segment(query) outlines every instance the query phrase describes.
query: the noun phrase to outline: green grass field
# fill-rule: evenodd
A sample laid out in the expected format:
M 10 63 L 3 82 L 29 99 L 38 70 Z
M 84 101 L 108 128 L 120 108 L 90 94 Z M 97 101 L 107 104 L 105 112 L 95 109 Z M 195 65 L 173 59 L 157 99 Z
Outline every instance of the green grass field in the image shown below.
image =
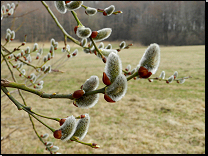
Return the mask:
M 205 46 L 175 46 L 167 47 L 161 46 L 161 61 L 157 73 L 151 77 L 159 76 L 164 69 L 167 78 L 172 75 L 174 71 L 178 71 L 179 77 L 192 76 L 192 79 L 187 79 L 184 84 L 179 84 L 175 82 L 168 84 L 163 81 L 154 81 L 150 83 L 146 80 L 134 80 L 128 81 L 128 89 L 126 95 L 119 101 L 115 103 L 107 103 L 101 93 L 98 103 L 93 107 L 89 109 L 81 109 L 74 106 L 71 100 L 65 99 L 44 99 L 30 93 L 23 91 L 28 106 L 31 106 L 33 110 L 41 114 L 53 117 L 64 118 L 71 115 L 77 116 L 86 113 L 90 114 L 91 120 L 90 126 L 86 137 L 82 140 L 85 142 L 94 142 L 101 146 L 99 149 L 93 149 L 89 147 L 75 142 L 69 143 L 54 139 L 52 133 L 41 124 L 34 120 L 37 129 L 40 134 L 49 133 L 50 137 L 46 140 L 51 141 L 61 149 L 58 152 L 65 154 L 78 153 L 87 153 L 92 154 L 105 153 L 149 153 L 205 153 Z M 49 153 L 38 139 L 33 130 L 27 113 L 22 111 L 18 111 L 15 105 L 9 101 L 7 97 L 1 98 L 1 137 L 5 137 L 11 132 L 16 129 L 9 137 L 1 142 L 1 153 L 17 153 L 22 154 L 31 153 Z M 65 73 L 51 73 L 44 78 L 44 87 L 42 90 L 47 93 L 62 93 L 67 94 L 79 89 L 82 84 L 92 75 L 98 75 L 100 82 L 99 88 L 105 87 L 102 81 L 102 75 L 104 70 L 105 64 L 94 55 L 86 54 L 80 48 L 78 56 L 68 60 L 58 68 Z M 141 46 L 135 44 L 129 49 L 122 50 L 119 54 L 122 61 L 123 70 L 130 63 L 132 68 L 136 67 L 147 47 Z M 12 81 L 12 79 L 5 67 L 4 61 L 2 65 L 1 77 Z M 42 119 L 55 129 L 59 129 L 59 124 L 53 121 Z M 64 54 L 58 49 L 55 54 L 55 58 L 50 61 L 54 63 Z M 12 95 L 22 102 L 16 91 Z M 19 82 L 25 82 L 18 77 L 16 70 L 16 77 Z M 119 43 L 114 43 L 112 48 L 117 48 Z M 71 44 L 71 52 L 77 47 Z M 34 57 L 32 63 L 36 64 Z M 45 56 L 48 51 L 45 49 Z M 45 44 L 45 48 L 50 47 Z M 9 90 L 15 90 L 10 88 Z

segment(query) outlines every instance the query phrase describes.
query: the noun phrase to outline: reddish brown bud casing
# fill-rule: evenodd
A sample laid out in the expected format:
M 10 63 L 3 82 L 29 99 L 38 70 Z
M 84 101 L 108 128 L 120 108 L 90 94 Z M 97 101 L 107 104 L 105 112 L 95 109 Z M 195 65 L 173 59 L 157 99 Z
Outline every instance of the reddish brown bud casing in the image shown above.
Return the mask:
M 107 102 L 115 103 L 115 101 L 114 101 L 106 94 L 105 93 L 104 98 Z
M 73 101 L 73 105 L 77 107 L 78 107 L 75 102 L 76 101 Z
M 56 139 L 60 139 L 62 136 L 62 131 L 60 130 L 56 130 L 56 132 L 55 130 L 53 134 Z
M 79 117 L 84 118 L 85 118 L 85 115 L 82 115 Z
M 106 59 L 102 54 L 102 59 L 104 63 L 106 63 Z
M 106 16 L 107 16 L 107 14 L 104 10 L 103 15 Z
M 66 119 L 64 118 L 59 121 L 60 125 L 61 126 L 62 126 Z
M 84 90 L 78 90 L 74 92 L 72 96 L 74 96 L 72 97 L 77 99 L 83 96 L 84 92 L 85 94 Z
M 77 25 L 74 29 L 75 35 L 78 27 Z
M 70 2 L 72 1 L 65 1 L 65 5 L 66 4 Z
M 108 77 L 104 71 L 103 73 L 103 78 L 102 79 L 104 84 L 108 86 L 112 83 L 111 82 L 109 78 Z
M 141 66 L 139 69 L 138 74 L 139 74 L 139 78 L 149 78 L 152 74 L 153 73 L 149 72 L 148 71 L 145 67 Z
M 92 31 L 91 38 L 95 38 L 97 36 L 98 32 L 96 31 Z

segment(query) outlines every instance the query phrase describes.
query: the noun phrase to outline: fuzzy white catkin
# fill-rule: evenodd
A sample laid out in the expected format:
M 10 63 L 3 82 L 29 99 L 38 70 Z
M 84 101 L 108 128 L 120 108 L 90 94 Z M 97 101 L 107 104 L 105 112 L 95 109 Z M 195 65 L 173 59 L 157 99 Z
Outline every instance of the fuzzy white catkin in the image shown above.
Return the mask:
M 159 77 L 159 78 L 164 79 L 165 79 L 165 71 L 162 71 Z
M 62 141 L 66 141 L 70 139 L 74 133 L 76 129 L 77 123 L 75 118 L 72 114 L 72 116 L 67 117 L 64 123 L 61 127 L 62 135 L 61 139 Z
M 126 94 L 127 88 L 127 81 L 126 77 L 122 74 L 121 74 L 117 76 L 115 80 L 111 85 L 107 87 L 106 92 L 106 93 L 113 101 L 117 101 L 121 100 L 124 95 Z
M 99 94 L 98 93 L 96 94 L 88 95 L 84 95 L 78 99 L 77 99 L 73 102 L 80 108 L 84 109 L 91 108 L 98 102 L 99 98 Z
M 102 29 L 97 31 L 98 33 L 96 37 L 94 38 L 92 39 L 97 42 L 100 41 L 107 39 L 111 34 L 112 30 L 111 28 L 104 28 Z
M 150 73 L 155 74 L 159 66 L 160 60 L 160 49 L 158 44 L 154 43 L 155 44 L 150 44 L 150 45 L 146 50 L 141 59 L 138 65 L 138 67 L 142 67 L 141 66 L 145 67 L 148 71 L 148 72 L 152 72 Z
M 122 64 L 120 59 L 118 55 L 114 53 L 110 53 L 106 62 L 105 71 L 106 74 L 109 79 L 110 79 L 111 83 L 113 83 L 117 76 L 121 74 L 122 72 Z
M 96 14 L 97 13 L 97 9 L 89 7 L 87 7 L 86 11 L 87 15 L 92 16 Z
M 72 1 L 68 3 L 65 5 L 65 6 L 68 11 L 73 11 L 79 9 L 83 3 L 83 1 Z
M 90 28 L 87 28 L 83 26 L 79 27 L 78 26 L 76 33 L 76 34 L 78 37 L 84 39 L 82 38 L 86 38 L 90 37 L 90 36 L 92 32 Z
M 91 91 L 97 89 L 97 88 L 99 85 L 99 78 L 96 76 L 92 76 L 88 79 L 87 79 L 83 85 L 83 88 L 81 89 L 85 90 L 85 92 Z
M 107 13 L 107 16 L 109 16 L 114 12 L 115 8 L 115 7 L 116 6 L 112 5 L 108 7 L 103 10 Z
M 61 14 L 65 14 L 67 10 L 65 6 L 65 1 L 54 1 L 54 4 L 56 8 Z
M 87 134 L 90 122 L 90 118 L 89 114 L 84 114 L 85 116 L 85 118 L 79 119 L 76 129 L 76 130 L 73 136 L 75 136 L 79 138 L 79 140 L 82 140 L 86 135 Z
M 117 50 L 113 49 L 103 49 L 101 48 L 100 50 L 103 55 L 107 58 L 108 58 L 109 54 L 113 52 L 113 53 L 117 54 Z M 100 54 L 99 55 L 99 52 L 97 56 L 101 58 L 102 58 Z

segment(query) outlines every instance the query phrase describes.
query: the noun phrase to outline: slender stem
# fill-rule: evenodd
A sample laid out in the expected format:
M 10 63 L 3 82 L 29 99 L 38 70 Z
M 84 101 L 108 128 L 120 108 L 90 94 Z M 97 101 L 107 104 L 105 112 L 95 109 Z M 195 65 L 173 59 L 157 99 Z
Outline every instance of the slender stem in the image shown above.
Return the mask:
M 33 112 L 32 112 L 28 109 L 29 108 L 22 105 L 22 104 L 17 101 L 14 97 L 10 95 L 9 91 L 3 86 L 1 86 L 2 91 L 6 94 L 11 101 L 17 106 L 18 110 L 23 110 L 27 112 L 27 113 L 31 115 L 37 120 L 52 131 L 53 132 L 56 130 L 47 125 L 35 116 L 34 117 Z
M 128 77 L 127 80 L 128 81 L 137 76 L 138 76 L 138 72 L 135 72 L 135 73 Z
M 76 14 L 76 12 L 72 11 L 71 12 L 77 22 L 77 26 L 78 25 L 84 26 L 83 25 L 78 18 Z
M 60 28 L 64 35 L 66 35 L 69 39 L 75 43 L 75 44 L 80 45 L 80 42 L 79 41 L 75 39 L 67 33 L 60 23 L 59 22 L 58 20 L 53 13 L 46 3 L 43 1 L 41 1 L 42 3 L 45 7 L 54 20 L 58 27 Z
M 50 98 L 48 99 L 55 98 L 67 98 L 72 100 L 74 99 L 72 95 L 73 94 L 55 94 L 57 93 L 49 94 L 45 93 L 42 91 L 36 90 L 28 87 L 24 84 L 20 84 L 15 82 L 10 82 L 4 83 L 4 81 L 2 81 L 1 84 L 1 86 L 7 87 L 16 88 L 30 92 L 40 96 L 40 97 L 45 98 Z M 97 90 L 90 91 L 85 93 L 85 95 L 89 95 L 98 93 L 102 93 L 104 94 L 105 92 L 105 88 L 107 87 L 102 88 Z
M 89 146 L 93 148 L 97 148 L 100 147 L 100 146 L 96 144 L 96 146 L 95 146 L 91 143 L 87 143 L 80 141 L 79 141 L 77 137 L 73 136 L 74 137 L 70 138 L 71 141 L 75 141 L 82 144 Z
M 9 91 L 3 86 L 1 86 L 2 91 L 6 94 L 13 103 L 17 106 L 18 110 L 21 110 L 23 107 L 14 97 L 10 95 Z
M 28 114 L 33 127 L 33 129 L 35 132 L 40 141 L 45 145 L 45 143 L 38 133 L 36 129 L 33 121 L 30 115 Z M 52 155 L 52 152 L 49 146 L 48 148 L 46 145 L 46 147 L 50 152 Z
M 97 47 L 94 41 L 91 37 L 89 37 L 92 42 L 92 43 L 94 46 L 96 50 L 101 56 L 102 58 L 103 55 Z
M 59 122 L 60 120 L 60 118 L 55 118 L 44 116 L 32 111 L 31 109 L 31 111 L 32 113 L 38 116 L 45 118 L 54 120 Z

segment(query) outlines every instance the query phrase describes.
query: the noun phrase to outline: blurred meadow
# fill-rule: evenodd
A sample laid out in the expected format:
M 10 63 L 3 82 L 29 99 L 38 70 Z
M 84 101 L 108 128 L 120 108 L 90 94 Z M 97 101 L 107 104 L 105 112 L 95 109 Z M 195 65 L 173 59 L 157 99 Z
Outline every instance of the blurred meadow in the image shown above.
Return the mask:
M 200 154 L 205 153 L 205 45 L 198 46 L 161 46 L 161 59 L 159 67 L 156 74 L 151 76 L 157 78 L 164 69 L 167 78 L 172 75 L 174 71 L 178 71 L 178 77 L 192 76 L 192 78 L 186 80 L 184 84 L 179 84 L 175 82 L 168 84 L 163 81 L 133 80 L 128 81 L 128 89 L 126 95 L 119 101 L 115 103 L 110 103 L 106 102 L 101 94 L 98 102 L 95 106 L 89 109 L 83 109 L 75 107 L 70 99 L 45 99 L 27 92 L 23 91 L 27 105 L 32 107 L 32 110 L 40 114 L 52 117 L 64 118 L 71 115 L 76 116 L 86 113 L 90 115 L 91 119 L 90 126 L 87 134 L 83 141 L 96 143 L 102 147 L 95 149 L 75 142 L 69 143 L 63 142 L 53 138 L 53 134 L 39 122 L 33 120 L 40 135 L 41 134 L 50 133 L 47 141 L 51 141 L 60 148 L 58 152 L 65 154 L 96 154 L 100 153 L 104 154 L 113 153 L 132 154 L 149 153 L 189 153 Z M 1 142 L 1 154 L 14 153 L 25 154 L 29 153 L 48 154 L 44 146 L 39 140 L 34 132 L 27 113 L 23 111 L 18 111 L 15 105 L 5 96 L 1 100 L 1 137 L 9 137 Z M 102 80 L 105 64 L 94 55 L 86 54 L 75 44 L 70 43 L 72 53 L 75 48 L 79 49 L 78 56 L 67 60 L 60 63 L 61 66 L 56 68 L 64 72 L 64 73 L 53 72 L 44 78 L 44 86 L 42 90 L 47 93 L 59 93 L 68 94 L 79 89 L 84 82 L 93 75 L 98 75 L 100 82 L 98 89 L 104 87 Z M 122 61 L 123 70 L 129 64 L 135 69 L 147 47 L 135 43 L 131 48 L 122 50 L 118 53 Z M 64 44 L 60 42 L 59 49 L 55 51 L 55 55 L 50 64 L 54 63 L 61 58 L 67 56 L 60 51 Z M 1 68 L 1 77 L 12 81 L 4 61 Z M 54 121 L 40 118 L 55 129 L 59 129 L 59 124 Z M 17 80 L 23 84 L 24 80 L 18 76 L 18 72 L 13 68 Z M 43 56 L 47 55 L 49 47 L 45 42 Z M 18 93 L 15 92 L 11 94 L 22 103 Z M 118 48 L 119 42 L 111 42 L 114 48 Z M 35 53 L 32 58 L 32 64 L 36 64 Z M 14 47 L 20 45 L 20 42 L 12 45 Z M 26 46 L 32 47 L 33 44 L 27 43 Z M 38 43 L 40 48 L 44 43 Z M 128 45 L 133 42 L 126 41 Z M 110 43 L 104 42 L 105 46 Z M 11 91 L 16 89 L 8 88 Z M 7 47 L 11 50 L 13 48 Z

